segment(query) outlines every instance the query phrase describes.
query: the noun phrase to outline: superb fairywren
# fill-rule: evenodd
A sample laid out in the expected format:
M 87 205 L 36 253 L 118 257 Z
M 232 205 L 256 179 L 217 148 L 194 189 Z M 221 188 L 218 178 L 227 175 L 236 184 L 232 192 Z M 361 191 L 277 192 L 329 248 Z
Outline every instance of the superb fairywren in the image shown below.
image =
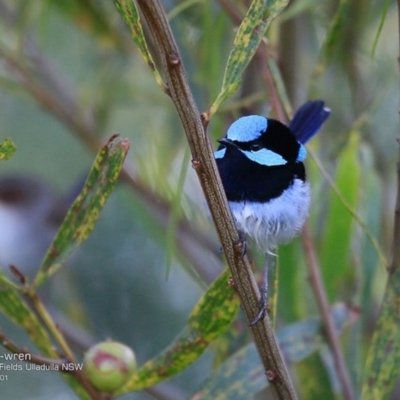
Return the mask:
M 217 164 L 230 207 L 239 231 L 253 239 L 261 250 L 268 253 L 258 314 L 250 325 L 253 325 L 264 318 L 267 306 L 269 252 L 279 244 L 288 242 L 299 233 L 308 216 L 310 205 L 310 187 L 306 179 L 306 174 L 303 162 L 307 154 L 304 144 L 317 133 L 330 114 L 330 110 L 324 107 L 324 101 L 309 101 L 298 109 L 288 127 L 277 120 L 253 115 L 240 118 L 230 126 L 225 137 L 217 141 L 221 144 L 215 154 Z
M 296 113 L 288 127 L 277 120 L 254 115 L 243 117 L 234 122 L 227 131 L 226 137 L 219 139 L 220 146 L 215 153 L 215 157 L 222 181 L 238 230 L 253 239 L 260 249 L 268 253 L 280 243 L 286 243 L 299 233 L 308 215 L 310 206 L 310 187 L 307 181 L 303 162 L 307 154 L 304 144 L 316 134 L 330 114 L 330 110 L 324 107 L 324 101 L 311 101 L 304 104 Z

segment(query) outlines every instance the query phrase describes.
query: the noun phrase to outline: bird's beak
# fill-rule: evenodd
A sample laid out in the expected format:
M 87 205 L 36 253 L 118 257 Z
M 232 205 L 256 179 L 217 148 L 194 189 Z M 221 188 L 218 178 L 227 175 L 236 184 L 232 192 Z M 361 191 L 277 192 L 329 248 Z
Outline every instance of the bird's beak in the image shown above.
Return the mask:
M 221 145 L 227 148 L 236 148 L 238 147 L 236 143 L 235 143 L 231 140 L 225 137 L 224 137 L 217 140 Z

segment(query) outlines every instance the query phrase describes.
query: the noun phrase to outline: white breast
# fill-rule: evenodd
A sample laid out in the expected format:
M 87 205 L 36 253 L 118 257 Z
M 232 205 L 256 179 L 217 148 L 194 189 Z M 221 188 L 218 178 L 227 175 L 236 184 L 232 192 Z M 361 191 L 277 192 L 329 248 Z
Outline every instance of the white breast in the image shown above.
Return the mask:
M 308 183 L 298 179 L 295 179 L 292 186 L 285 190 L 279 198 L 273 199 L 266 203 L 250 202 L 229 202 L 232 212 L 237 224 L 237 228 L 247 236 L 251 237 L 262 251 L 268 252 L 279 244 L 289 242 L 299 233 L 309 214 L 310 200 L 310 188 Z

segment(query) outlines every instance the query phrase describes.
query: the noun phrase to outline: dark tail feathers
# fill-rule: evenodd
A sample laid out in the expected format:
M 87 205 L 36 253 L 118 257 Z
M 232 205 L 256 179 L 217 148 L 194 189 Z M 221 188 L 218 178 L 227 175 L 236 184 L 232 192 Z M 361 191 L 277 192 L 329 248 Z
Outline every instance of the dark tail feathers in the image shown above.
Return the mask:
M 324 122 L 326 121 L 330 114 L 330 109 L 325 107 L 324 101 L 320 100 L 313 101 L 309 101 L 302 105 L 296 112 L 293 118 L 290 122 L 289 127 L 300 143 L 304 144 L 310 140 L 321 128 Z

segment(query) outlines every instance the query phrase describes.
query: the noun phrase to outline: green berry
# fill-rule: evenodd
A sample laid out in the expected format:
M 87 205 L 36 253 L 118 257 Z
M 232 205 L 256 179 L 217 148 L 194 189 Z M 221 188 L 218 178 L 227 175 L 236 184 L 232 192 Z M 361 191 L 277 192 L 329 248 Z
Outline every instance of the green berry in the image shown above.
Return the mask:
M 127 345 L 112 341 L 106 341 L 97 344 L 88 350 L 84 357 L 84 372 L 95 388 L 101 391 L 110 392 L 114 392 L 121 388 L 129 379 L 137 368 L 136 358 L 132 350 Z

